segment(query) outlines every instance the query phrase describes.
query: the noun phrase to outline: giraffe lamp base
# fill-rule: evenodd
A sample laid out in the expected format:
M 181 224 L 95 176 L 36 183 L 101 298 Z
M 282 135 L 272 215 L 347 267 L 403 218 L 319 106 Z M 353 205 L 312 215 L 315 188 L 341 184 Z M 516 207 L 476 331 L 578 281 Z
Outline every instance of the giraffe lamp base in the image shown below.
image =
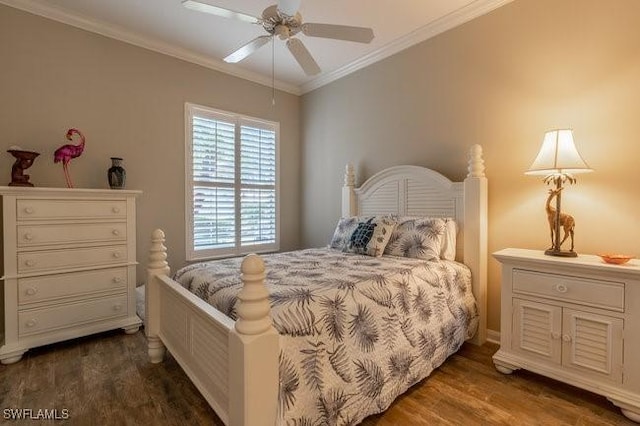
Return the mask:
M 547 249 L 544 253 L 545 255 L 563 257 L 576 257 L 579 255 L 574 251 L 569 251 L 553 248 L 549 248 L 551 249 Z

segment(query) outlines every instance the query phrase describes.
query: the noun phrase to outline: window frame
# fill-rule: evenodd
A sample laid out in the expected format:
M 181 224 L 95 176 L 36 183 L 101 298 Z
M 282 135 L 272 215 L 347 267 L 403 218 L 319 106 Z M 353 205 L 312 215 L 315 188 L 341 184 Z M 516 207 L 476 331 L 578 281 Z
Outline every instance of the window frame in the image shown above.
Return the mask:
M 185 203 L 186 261 L 196 261 L 242 255 L 252 253 L 262 253 L 278 251 L 280 247 L 280 154 L 279 144 L 280 134 L 280 124 L 276 122 L 221 110 L 186 102 L 185 107 Z M 198 117 L 229 122 L 234 124 L 234 171 L 235 177 L 232 186 L 234 190 L 235 232 L 235 241 L 233 247 L 195 250 L 194 245 L 194 200 L 193 145 L 193 117 Z M 263 244 L 242 245 L 241 240 L 242 233 L 241 210 L 241 189 L 246 188 L 251 188 L 256 186 L 251 184 L 241 184 L 241 154 L 241 128 L 244 125 L 275 131 L 275 242 Z

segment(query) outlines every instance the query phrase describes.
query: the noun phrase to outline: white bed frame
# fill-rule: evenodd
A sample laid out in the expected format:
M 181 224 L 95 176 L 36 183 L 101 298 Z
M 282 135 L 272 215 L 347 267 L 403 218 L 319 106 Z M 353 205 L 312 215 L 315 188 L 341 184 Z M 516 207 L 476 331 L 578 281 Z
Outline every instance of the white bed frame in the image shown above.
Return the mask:
M 277 418 L 279 376 L 278 371 L 279 337 L 271 322 L 268 292 L 264 285 L 265 271 L 263 260 L 257 255 L 248 255 L 241 264 L 241 278 L 244 285 L 238 296 L 237 310 L 238 320 L 233 321 L 171 279 L 164 242 L 164 232 L 155 229 L 152 236 L 146 290 L 146 328 L 149 355 L 152 363 L 162 362 L 166 347 L 225 424 L 235 426 L 275 425 Z M 415 166 L 399 166 L 380 171 L 356 189 L 353 166 L 347 165 L 342 196 L 342 215 L 398 214 L 405 216 L 429 216 L 454 217 L 459 225 L 457 258 L 471 269 L 474 294 L 477 300 L 480 319 L 479 329 L 471 342 L 482 345 L 486 339 L 487 233 L 487 186 L 481 147 L 474 144 L 469 153 L 467 178 L 462 182 L 453 182 L 433 170 Z

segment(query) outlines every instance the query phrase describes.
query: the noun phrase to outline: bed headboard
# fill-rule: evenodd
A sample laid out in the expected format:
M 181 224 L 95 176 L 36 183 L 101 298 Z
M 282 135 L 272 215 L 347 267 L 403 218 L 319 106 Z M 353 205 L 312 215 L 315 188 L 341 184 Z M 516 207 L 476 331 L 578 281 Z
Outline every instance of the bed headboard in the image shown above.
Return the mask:
M 464 263 L 471 269 L 474 294 L 477 300 L 480 322 L 478 331 L 473 339 L 474 343 L 482 344 L 486 339 L 486 298 L 487 276 L 487 180 L 484 174 L 484 164 L 481 145 L 472 145 L 468 155 L 468 173 L 464 182 L 453 182 L 441 174 L 433 170 L 417 166 L 395 166 L 379 172 L 370 178 L 359 187 L 356 187 L 353 166 L 347 164 L 342 195 L 342 216 L 385 214 L 395 214 L 406 216 L 452 217 L 456 219 L 459 229 L 457 237 L 456 259 Z

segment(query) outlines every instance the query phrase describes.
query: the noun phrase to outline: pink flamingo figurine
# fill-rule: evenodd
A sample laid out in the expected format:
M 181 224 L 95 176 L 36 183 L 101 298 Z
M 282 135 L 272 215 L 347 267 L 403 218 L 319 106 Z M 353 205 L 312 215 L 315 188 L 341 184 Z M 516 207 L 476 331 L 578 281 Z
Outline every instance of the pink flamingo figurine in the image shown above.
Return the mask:
M 81 132 L 75 128 L 71 128 L 66 132 L 66 137 L 69 141 L 73 140 L 72 136 L 75 132 L 81 139 L 79 145 L 67 144 L 60 147 L 54 152 L 54 163 L 62 162 L 66 182 L 68 188 L 74 188 L 69 174 L 68 165 L 71 159 L 78 157 L 82 154 L 85 144 L 85 138 Z

